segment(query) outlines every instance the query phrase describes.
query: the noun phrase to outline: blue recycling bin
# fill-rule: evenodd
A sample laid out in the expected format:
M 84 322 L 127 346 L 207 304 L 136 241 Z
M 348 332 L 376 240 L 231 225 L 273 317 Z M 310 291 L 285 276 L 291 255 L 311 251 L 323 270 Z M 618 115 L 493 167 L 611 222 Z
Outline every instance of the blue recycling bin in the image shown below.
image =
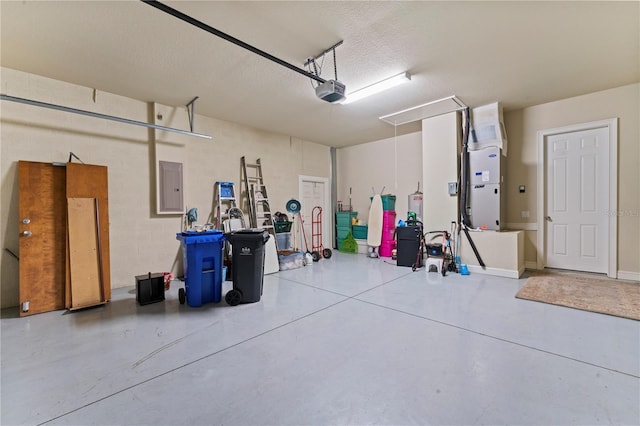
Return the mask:
M 218 303 L 221 299 L 222 285 L 223 251 L 225 238 L 223 232 L 214 230 L 202 232 L 184 232 L 176 234 L 176 239 L 180 241 L 183 257 L 185 284 L 185 289 L 179 289 L 179 297 L 181 305 L 186 301 L 190 307 L 198 307 L 206 303 Z

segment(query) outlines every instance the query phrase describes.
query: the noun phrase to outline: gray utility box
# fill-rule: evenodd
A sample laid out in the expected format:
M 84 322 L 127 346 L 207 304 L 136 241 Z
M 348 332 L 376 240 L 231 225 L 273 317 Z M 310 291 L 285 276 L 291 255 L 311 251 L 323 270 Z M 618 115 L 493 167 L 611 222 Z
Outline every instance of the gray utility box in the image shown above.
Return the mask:
M 470 187 L 468 204 L 472 227 L 490 230 L 501 230 L 505 228 L 505 213 L 504 176 L 506 169 L 504 157 L 499 147 L 490 147 L 469 152 Z

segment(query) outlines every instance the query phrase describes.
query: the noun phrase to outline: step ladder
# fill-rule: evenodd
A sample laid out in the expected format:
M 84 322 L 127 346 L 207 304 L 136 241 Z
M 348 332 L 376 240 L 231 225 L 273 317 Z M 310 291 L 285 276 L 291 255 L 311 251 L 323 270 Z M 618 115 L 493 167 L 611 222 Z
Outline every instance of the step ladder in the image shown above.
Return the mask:
M 235 188 L 235 184 L 232 182 L 225 182 L 217 181 L 214 185 L 214 198 L 216 201 L 216 218 L 215 227 L 228 233 L 229 229 L 223 229 L 223 225 L 225 220 L 237 219 L 241 222 L 236 226 L 230 226 L 234 228 L 244 227 L 244 220 L 241 209 L 238 209 Z
M 248 200 L 249 220 L 251 227 L 258 228 L 263 228 L 269 232 L 276 243 L 277 249 L 277 241 L 275 233 L 274 218 L 270 208 L 267 190 L 263 177 L 261 161 L 257 159 L 255 164 L 251 164 L 247 163 L 244 156 L 241 159 L 242 173 L 241 180 L 243 181 Z

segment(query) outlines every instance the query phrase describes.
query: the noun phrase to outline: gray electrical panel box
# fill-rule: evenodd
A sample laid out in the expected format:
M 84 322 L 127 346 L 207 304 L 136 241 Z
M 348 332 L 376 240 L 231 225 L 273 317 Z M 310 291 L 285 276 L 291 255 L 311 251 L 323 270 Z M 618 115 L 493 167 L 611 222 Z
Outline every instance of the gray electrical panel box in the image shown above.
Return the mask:
M 169 212 L 180 213 L 184 213 L 183 200 L 183 167 L 182 163 L 163 161 L 158 161 L 159 172 L 158 176 L 159 180 L 159 210 L 164 213 Z
M 469 198 L 468 202 L 470 219 L 473 227 L 488 230 L 502 230 L 505 226 L 505 208 L 504 185 L 505 159 L 499 147 L 490 147 L 469 152 L 469 167 L 470 177 Z

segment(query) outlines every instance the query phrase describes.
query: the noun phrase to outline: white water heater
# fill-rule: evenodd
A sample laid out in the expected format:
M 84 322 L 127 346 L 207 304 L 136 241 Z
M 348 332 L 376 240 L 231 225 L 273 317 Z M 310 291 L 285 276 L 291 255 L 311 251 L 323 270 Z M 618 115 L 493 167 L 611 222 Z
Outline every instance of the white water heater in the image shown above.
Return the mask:
M 412 212 L 416 213 L 416 217 L 418 221 L 422 222 L 423 214 L 423 193 L 418 190 L 416 192 L 408 196 L 408 212 Z

